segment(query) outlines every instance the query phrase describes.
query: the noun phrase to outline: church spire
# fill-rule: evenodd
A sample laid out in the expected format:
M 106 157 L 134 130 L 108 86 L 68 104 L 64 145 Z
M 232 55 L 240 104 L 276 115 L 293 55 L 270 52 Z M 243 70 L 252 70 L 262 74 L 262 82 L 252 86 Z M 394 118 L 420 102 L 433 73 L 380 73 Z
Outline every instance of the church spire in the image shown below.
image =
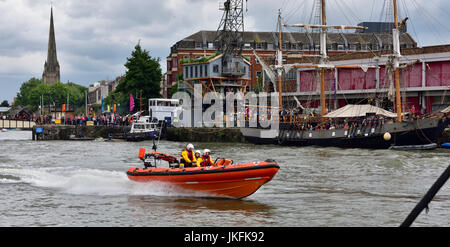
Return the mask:
M 53 17 L 53 10 L 51 6 L 50 25 L 49 34 L 47 59 L 44 66 L 44 70 L 42 78 L 44 82 L 48 84 L 52 84 L 60 81 L 60 67 L 57 59 L 56 46 Z

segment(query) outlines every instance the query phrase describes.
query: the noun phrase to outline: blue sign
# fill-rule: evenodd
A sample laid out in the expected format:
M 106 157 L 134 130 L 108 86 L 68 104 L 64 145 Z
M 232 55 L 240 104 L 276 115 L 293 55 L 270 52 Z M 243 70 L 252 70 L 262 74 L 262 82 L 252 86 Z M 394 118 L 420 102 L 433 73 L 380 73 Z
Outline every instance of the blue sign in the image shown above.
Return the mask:
M 43 133 L 43 129 L 41 128 L 36 128 L 36 133 L 38 134 Z

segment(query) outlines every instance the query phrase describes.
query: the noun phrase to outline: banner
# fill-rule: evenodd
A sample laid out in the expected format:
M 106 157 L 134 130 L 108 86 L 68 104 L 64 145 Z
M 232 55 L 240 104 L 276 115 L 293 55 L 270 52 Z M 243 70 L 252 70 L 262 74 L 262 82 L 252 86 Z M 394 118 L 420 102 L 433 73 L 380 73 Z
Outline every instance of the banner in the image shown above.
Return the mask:
M 104 101 L 102 96 L 101 103 L 101 113 L 105 112 L 104 111 Z
M 134 100 L 132 93 L 130 93 L 130 109 L 129 110 L 130 112 L 133 111 L 134 107 L 135 107 Z
M 113 113 L 116 113 L 116 104 L 113 104 Z
M 66 104 L 62 104 L 62 112 L 66 112 Z

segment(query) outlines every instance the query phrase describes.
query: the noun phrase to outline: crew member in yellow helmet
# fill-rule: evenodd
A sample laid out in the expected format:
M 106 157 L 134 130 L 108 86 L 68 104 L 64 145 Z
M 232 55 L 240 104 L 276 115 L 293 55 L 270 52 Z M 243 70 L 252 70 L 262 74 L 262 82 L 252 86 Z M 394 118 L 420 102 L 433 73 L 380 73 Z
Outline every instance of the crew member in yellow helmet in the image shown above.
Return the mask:
M 196 161 L 197 161 L 194 154 L 194 148 L 193 144 L 188 144 L 185 149 L 182 150 L 180 160 L 180 168 L 189 167 L 193 167 L 191 166 L 196 165 Z
M 204 149 L 203 154 L 198 160 L 197 158 L 197 166 L 202 167 L 210 166 L 214 163 L 211 157 L 210 156 L 210 152 L 212 152 L 208 149 Z

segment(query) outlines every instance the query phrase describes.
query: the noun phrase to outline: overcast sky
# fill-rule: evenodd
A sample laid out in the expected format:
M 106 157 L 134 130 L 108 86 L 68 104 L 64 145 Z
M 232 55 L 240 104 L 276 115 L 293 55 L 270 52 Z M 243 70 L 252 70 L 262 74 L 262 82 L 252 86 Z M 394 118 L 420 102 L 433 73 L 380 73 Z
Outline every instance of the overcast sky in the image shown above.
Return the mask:
M 166 58 L 170 52 L 170 47 L 176 42 L 200 30 L 217 30 L 222 13 L 219 9 L 219 3 L 224 1 L 210 0 L 54 0 L 14 0 L 0 0 L 0 86 L 0 101 L 6 99 L 11 102 L 17 93 L 22 83 L 33 77 L 41 78 L 46 58 L 51 4 L 53 5 L 55 32 L 58 58 L 61 69 L 61 80 L 65 82 L 70 81 L 87 86 L 99 80 L 112 79 L 125 73 L 124 64 L 139 40 L 143 48 L 149 51 L 151 56 L 161 58 L 161 68 L 166 71 Z M 420 46 L 450 44 L 450 27 L 446 26 L 450 21 L 450 0 L 398 0 L 400 17 L 409 16 L 408 31 L 416 40 Z M 282 11 L 284 23 L 315 22 L 311 15 L 314 0 L 249 0 L 245 17 L 245 29 L 251 31 L 275 31 L 278 8 Z M 327 5 L 327 19 L 329 24 L 339 24 L 353 25 L 365 21 L 385 21 L 387 7 L 383 8 L 385 0 L 328 0 Z M 287 29 L 292 32 L 297 30 Z

